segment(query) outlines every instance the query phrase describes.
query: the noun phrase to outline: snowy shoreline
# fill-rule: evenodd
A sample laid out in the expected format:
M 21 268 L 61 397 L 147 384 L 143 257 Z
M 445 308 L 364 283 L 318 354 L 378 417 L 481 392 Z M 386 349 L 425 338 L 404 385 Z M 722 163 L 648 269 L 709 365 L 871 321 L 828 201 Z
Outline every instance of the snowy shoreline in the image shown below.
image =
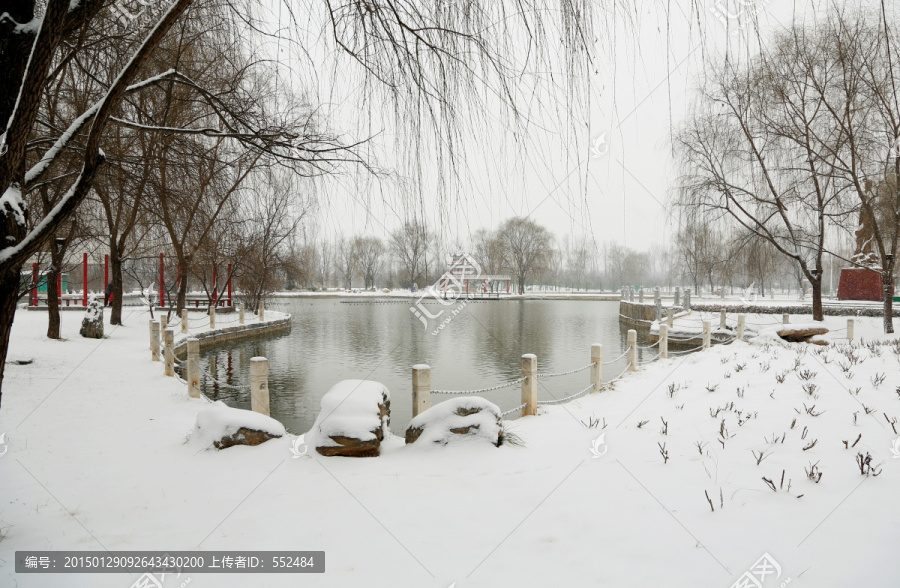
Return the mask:
M 520 586 L 555 585 L 730 586 L 766 552 L 782 566 L 779 581 L 799 586 L 895 586 L 900 570 L 894 551 L 900 539 L 900 518 L 893 506 L 900 479 L 892 419 L 900 416 L 896 346 L 850 346 L 834 331 L 832 346 L 824 348 L 768 341 L 753 345 L 735 342 L 681 358 L 652 362 L 605 392 L 589 394 L 561 406 L 542 407 L 539 415 L 506 423 L 524 447 L 475 443 L 443 447 L 405 446 L 402 438 L 389 436 L 378 459 L 329 458 L 292 452 L 298 437 L 290 435 L 257 446 L 200 452 L 185 441 L 205 400 L 188 398 L 184 385 L 164 376 L 160 364 L 148 360 L 146 310 L 125 309 L 125 327 L 107 327 L 107 340 L 85 340 L 76 335 L 80 314 L 62 315 L 64 342 L 44 338 L 46 315 L 18 311 L 8 360 L 34 358 L 32 365 L 7 365 L 0 421 L 6 452 L 0 459 L 0 584 L 14 586 L 131 586 L 138 574 L 15 575 L 12 564 L 15 550 L 42 549 L 124 550 L 313 549 L 327 552 L 326 573 L 302 578 L 312 586 Z M 196 574 L 191 586 L 295 586 L 298 580 L 290 575 Z M 859 318 L 856 332 L 866 340 L 882 339 L 879 319 Z M 861 476 L 855 460 L 857 453 L 870 454 L 881 475 Z M 804 472 L 813 465 L 824 475 L 817 483 Z M 838 331 L 845 321 L 826 317 L 826 324 Z

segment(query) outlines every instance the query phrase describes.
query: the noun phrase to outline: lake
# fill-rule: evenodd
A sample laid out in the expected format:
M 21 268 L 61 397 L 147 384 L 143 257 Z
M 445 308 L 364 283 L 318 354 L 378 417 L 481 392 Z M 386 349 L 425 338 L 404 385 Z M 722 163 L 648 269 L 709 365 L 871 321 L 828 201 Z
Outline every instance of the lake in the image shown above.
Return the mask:
M 450 390 L 483 388 L 519 378 L 521 354 L 536 353 L 539 373 L 566 371 L 590 364 L 590 345 L 601 342 L 606 362 L 624 353 L 626 335 L 618 323 L 618 302 L 578 300 L 512 300 L 470 301 L 451 318 L 449 313 L 462 303 L 446 306 L 433 302 L 424 306 L 432 316 L 444 309 L 442 316 L 428 321 L 428 329 L 411 310 L 414 300 L 349 301 L 345 299 L 277 298 L 267 303 L 267 308 L 292 314 L 292 331 L 276 337 L 227 344 L 201 352 L 202 374 L 215 370 L 217 379 L 231 385 L 249 385 L 249 359 L 258 355 L 269 359 L 270 413 L 294 435 L 309 431 L 319 410 L 321 397 L 336 383 L 345 379 L 371 379 L 385 384 L 391 393 L 391 430 L 402 435 L 411 417 L 411 366 L 423 362 L 432 367 L 432 388 Z M 539 380 L 538 400 L 550 400 L 570 395 L 589 386 L 589 369 L 574 374 Z M 249 390 L 235 390 L 221 386 L 204 376 L 200 383 L 206 395 L 236 407 L 250 409 Z M 521 387 L 517 385 L 479 395 L 497 404 L 504 411 L 520 405 Z M 627 364 L 622 359 L 602 368 L 605 382 L 619 374 Z M 432 405 L 452 396 L 432 394 Z M 638 351 L 652 357 L 656 350 Z

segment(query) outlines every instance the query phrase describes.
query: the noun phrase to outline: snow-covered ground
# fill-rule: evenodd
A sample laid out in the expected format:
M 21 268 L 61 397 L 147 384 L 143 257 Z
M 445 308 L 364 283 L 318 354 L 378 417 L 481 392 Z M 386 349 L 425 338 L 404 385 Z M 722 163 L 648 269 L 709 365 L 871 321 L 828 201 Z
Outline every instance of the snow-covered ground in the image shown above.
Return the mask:
M 129 587 L 139 575 L 15 575 L 13 565 L 15 550 L 216 550 L 325 550 L 326 572 L 320 575 L 191 575 L 190 587 L 305 586 L 429 587 L 520 586 L 731 586 L 766 553 L 780 566 L 780 576 L 767 575 L 761 585 L 896 587 L 900 576 L 900 514 L 894 501 L 900 487 L 900 447 L 889 419 L 900 418 L 898 347 L 847 347 L 835 332 L 835 347 L 769 344 L 734 344 L 647 365 L 606 390 L 507 424 L 523 444 L 494 447 L 484 440 L 440 446 L 404 445 L 401 438 L 390 438 L 378 459 L 323 458 L 311 450 L 297 458 L 296 437 L 289 436 L 256 446 L 203 452 L 187 439 L 206 400 L 189 398 L 184 387 L 149 359 L 146 311 L 128 308 L 124 327 L 107 327 L 107 340 L 84 340 L 77 335 L 81 313 L 62 314 L 64 342 L 44 339 L 46 314 L 18 312 L 9 360 L 33 358 L 31 365 L 7 364 L 0 415 L 0 434 L 5 433 L 0 472 L 0 586 Z M 880 337 L 880 319 L 857 318 L 856 337 Z M 861 476 L 856 458 L 870 453 L 880 475 Z M 847 319 L 828 317 L 827 325 L 842 329 Z M 183 585 L 185 578 L 167 577 L 164 587 Z

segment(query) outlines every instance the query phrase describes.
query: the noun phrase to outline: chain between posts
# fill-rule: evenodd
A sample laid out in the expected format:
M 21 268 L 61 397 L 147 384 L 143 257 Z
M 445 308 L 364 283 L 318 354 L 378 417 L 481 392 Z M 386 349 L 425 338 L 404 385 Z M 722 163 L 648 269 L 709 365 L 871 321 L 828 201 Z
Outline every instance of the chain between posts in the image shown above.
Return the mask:
M 588 365 L 564 372 L 553 373 L 537 374 L 537 378 L 543 378 L 560 376 L 567 375 L 579 372 L 590 368 L 597 364 L 594 362 L 587 364 Z
M 527 379 L 526 376 L 518 379 L 487 388 L 471 390 L 430 390 L 430 393 L 435 394 L 461 395 L 481 393 L 500 389 L 515 385 L 520 383 Z

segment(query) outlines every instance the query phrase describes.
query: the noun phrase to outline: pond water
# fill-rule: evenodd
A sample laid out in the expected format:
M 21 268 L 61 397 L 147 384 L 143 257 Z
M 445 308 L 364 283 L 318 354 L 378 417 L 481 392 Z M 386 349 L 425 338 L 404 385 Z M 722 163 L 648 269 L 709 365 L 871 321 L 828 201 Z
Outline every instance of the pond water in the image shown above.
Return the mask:
M 267 303 L 267 308 L 292 314 L 292 331 L 275 337 L 228 344 L 201 352 L 202 373 L 201 384 L 207 396 L 239 408 L 250 408 L 249 390 L 236 390 L 221 386 L 204 375 L 214 372 L 216 379 L 231 385 L 249 385 L 249 359 L 258 355 L 269 359 L 270 413 L 295 435 L 310 430 L 320 407 L 320 398 L 336 383 L 345 379 L 371 379 L 385 384 L 391 393 L 392 431 L 402 435 L 411 416 L 411 366 L 423 362 L 432 367 L 432 388 L 455 390 L 484 388 L 521 377 L 520 357 L 526 352 L 538 355 L 538 373 L 567 371 L 590 364 L 590 345 L 601 342 L 606 362 L 623 354 L 626 335 L 618 323 L 618 302 L 575 300 L 517 300 L 469 301 L 437 334 L 433 334 L 440 321 L 448 318 L 449 310 L 427 327 L 409 310 L 414 301 L 376 300 L 369 302 L 346 302 L 341 299 L 278 298 Z M 589 386 L 589 369 L 574 374 L 539 380 L 538 399 L 549 400 L 570 395 Z M 504 411 L 520 405 L 521 387 L 517 385 L 479 395 L 497 404 Z M 608 381 L 626 368 L 624 358 L 603 367 L 603 380 Z M 431 314 L 458 307 L 432 303 L 425 306 Z M 452 396 L 432 395 L 432 405 Z M 641 352 L 653 356 L 656 349 Z

